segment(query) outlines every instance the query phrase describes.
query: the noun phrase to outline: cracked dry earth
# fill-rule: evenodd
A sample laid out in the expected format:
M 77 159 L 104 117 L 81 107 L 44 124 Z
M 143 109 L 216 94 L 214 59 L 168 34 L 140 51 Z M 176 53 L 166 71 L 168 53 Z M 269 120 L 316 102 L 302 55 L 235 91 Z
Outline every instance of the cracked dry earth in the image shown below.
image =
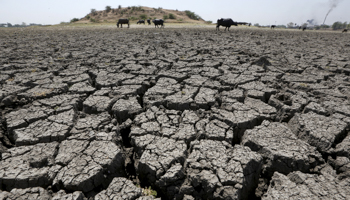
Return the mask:
M 29 29 L 0 29 L 0 100 L 1 104 L 0 151 L 0 199 L 187 199 L 350 199 L 350 77 L 350 47 L 348 34 L 310 31 L 265 30 L 250 28 L 237 28 L 227 32 L 216 32 L 214 28 L 118 29 L 111 27 L 64 28 L 47 28 Z M 157 192 L 157 196 L 148 196 L 144 191 L 149 187 Z

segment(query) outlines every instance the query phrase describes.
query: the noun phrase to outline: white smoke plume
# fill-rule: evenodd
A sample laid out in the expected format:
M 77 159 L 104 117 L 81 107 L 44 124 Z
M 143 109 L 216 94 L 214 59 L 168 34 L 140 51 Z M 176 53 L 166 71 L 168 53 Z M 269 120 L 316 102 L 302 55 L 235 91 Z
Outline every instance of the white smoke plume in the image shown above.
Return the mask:
M 339 3 L 341 0 L 329 0 L 330 6 L 330 8 L 325 17 L 323 24 L 325 24 L 326 19 L 331 11 L 335 8 L 336 8 Z

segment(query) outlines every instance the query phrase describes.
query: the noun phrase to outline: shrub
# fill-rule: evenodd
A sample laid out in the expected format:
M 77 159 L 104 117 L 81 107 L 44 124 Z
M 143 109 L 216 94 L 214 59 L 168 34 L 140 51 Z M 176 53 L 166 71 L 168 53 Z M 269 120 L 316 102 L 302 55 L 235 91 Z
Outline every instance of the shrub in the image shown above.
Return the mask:
M 191 19 L 197 20 L 201 19 L 201 17 L 193 12 L 189 11 L 190 10 L 185 10 L 186 15 Z
M 176 16 L 174 14 L 170 13 L 169 15 L 169 19 L 176 19 Z
M 148 196 L 152 196 L 157 197 L 157 191 L 153 190 L 150 185 L 147 189 L 147 186 L 144 190 L 143 188 L 142 191 L 143 195 Z
M 96 19 L 92 18 L 90 18 L 90 22 L 94 22 L 93 23 L 97 22 Z
M 338 21 L 336 22 L 334 22 L 333 26 L 332 24 L 332 29 L 335 30 L 339 29 L 343 29 L 347 27 L 347 22 L 341 23 L 343 22 Z
M 70 23 L 72 23 L 80 20 L 78 18 L 74 18 L 70 20 Z
M 212 21 L 208 20 L 210 21 L 206 21 L 207 24 L 212 24 Z
M 128 18 L 128 19 L 132 21 L 137 20 L 137 18 L 136 18 L 132 16 Z
M 89 20 L 90 19 L 90 15 L 88 15 L 85 17 Z
M 105 10 L 106 12 L 110 12 L 112 10 L 111 6 L 106 6 Z
M 90 12 L 93 17 L 96 13 L 97 15 L 97 13 L 96 9 L 91 9 L 91 12 Z
M 168 15 L 163 15 L 163 19 L 166 20 L 168 19 Z
M 118 9 L 121 9 L 123 7 L 120 5 L 118 5 Z
M 142 14 L 138 17 L 140 17 L 140 19 L 146 20 L 148 17 L 146 14 Z

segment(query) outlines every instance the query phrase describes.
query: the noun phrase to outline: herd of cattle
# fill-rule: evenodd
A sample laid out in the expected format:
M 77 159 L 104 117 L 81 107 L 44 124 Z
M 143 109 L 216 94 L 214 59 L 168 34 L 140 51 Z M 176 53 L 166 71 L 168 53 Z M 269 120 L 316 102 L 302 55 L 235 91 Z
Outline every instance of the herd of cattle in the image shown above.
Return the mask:
M 155 27 L 162 26 L 160 27 L 164 27 L 164 20 L 162 19 L 156 19 L 152 20 L 153 24 L 154 22 Z M 127 24 L 128 25 L 128 29 L 130 25 L 129 20 L 130 19 L 119 19 L 117 23 L 117 25 L 118 29 L 120 24 L 121 25 L 121 29 L 123 24 Z M 136 23 L 139 24 L 145 24 L 145 20 L 140 20 Z M 148 26 L 149 25 L 151 25 L 151 21 L 150 19 L 147 19 Z
M 246 25 L 251 26 L 251 23 L 243 22 L 236 22 L 234 21 L 230 18 L 220 18 L 222 19 L 218 19 L 217 22 L 216 30 L 219 30 L 219 27 L 222 26 L 226 27 L 225 30 L 226 32 L 226 28 L 229 32 L 229 28 L 233 25 L 234 26 L 242 25 Z M 154 23 L 155 27 L 159 27 L 159 26 L 164 28 L 164 20 L 162 19 L 154 19 L 152 22 Z M 118 28 L 120 23 L 122 29 L 122 24 L 128 24 L 128 29 L 130 25 L 129 23 L 129 19 L 119 19 L 117 23 L 117 26 Z M 140 20 L 136 23 L 139 24 L 145 24 L 145 20 Z M 306 29 L 306 27 L 301 27 L 301 26 L 298 28 L 303 30 L 301 31 L 305 31 Z M 151 21 L 150 19 L 147 19 L 148 26 L 149 25 L 151 25 Z M 273 29 L 277 26 L 275 25 L 271 25 L 271 29 Z M 343 29 L 342 33 L 347 32 L 347 29 Z

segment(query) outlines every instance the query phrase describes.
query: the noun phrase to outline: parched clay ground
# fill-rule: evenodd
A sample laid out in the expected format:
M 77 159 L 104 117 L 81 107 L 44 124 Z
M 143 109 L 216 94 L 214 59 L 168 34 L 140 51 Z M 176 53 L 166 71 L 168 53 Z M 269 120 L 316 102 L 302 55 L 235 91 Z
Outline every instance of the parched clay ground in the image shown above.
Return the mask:
M 350 199 L 350 193 L 350 42 L 350 35 L 330 32 L 276 30 L 232 27 L 230 32 L 216 32 L 214 28 L 144 28 L 88 27 L 52 28 L 48 27 L 32 29 L 0 29 L 0 100 L 1 104 L 0 151 L 0 199 L 154 199 L 145 195 L 145 188 L 151 187 L 162 199 Z

